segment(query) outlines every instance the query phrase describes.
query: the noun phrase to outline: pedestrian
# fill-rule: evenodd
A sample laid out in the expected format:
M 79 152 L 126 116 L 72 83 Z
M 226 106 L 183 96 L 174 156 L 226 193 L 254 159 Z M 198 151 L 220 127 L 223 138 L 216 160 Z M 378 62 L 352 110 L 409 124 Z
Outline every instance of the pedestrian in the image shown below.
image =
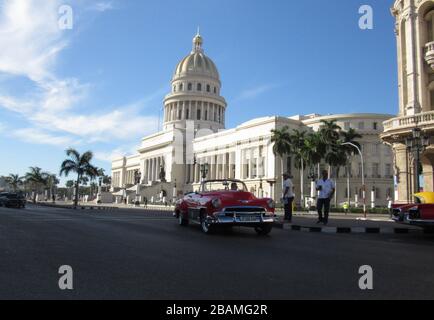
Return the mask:
M 293 192 L 294 188 L 293 183 L 291 179 L 291 176 L 287 173 L 285 173 L 281 176 L 283 176 L 283 182 L 282 189 L 283 191 L 282 202 L 284 206 L 284 210 L 285 214 L 284 217 L 284 221 L 286 221 L 290 223 L 292 222 L 293 210 L 294 194 Z
M 330 208 L 330 204 L 336 190 L 335 184 L 329 177 L 328 171 L 324 170 L 322 173 L 322 179 L 318 180 L 316 184 L 316 190 L 319 191 L 319 195 L 317 205 L 319 219 L 317 223 L 324 223 L 326 226 L 328 223 Z M 323 209 L 324 211 L 324 217 L 323 214 Z
M 144 207 L 147 208 L 148 206 L 148 200 L 146 196 L 144 199 Z

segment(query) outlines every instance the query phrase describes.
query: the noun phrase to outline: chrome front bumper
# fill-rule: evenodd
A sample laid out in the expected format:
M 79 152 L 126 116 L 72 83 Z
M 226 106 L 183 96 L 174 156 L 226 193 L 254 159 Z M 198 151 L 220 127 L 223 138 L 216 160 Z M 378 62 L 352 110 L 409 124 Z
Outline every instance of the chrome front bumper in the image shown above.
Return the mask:
M 252 209 L 248 207 L 241 207 L 236 210 L 228 210 L 224 209 L 219 213 L 214 215 L 214 217 L 208 217 L 208 223 L 216 225 L 224 225 L 247 226 L 253 226 L 265 224 L 271 224 L 275 222 L 275 217 L 274 213 L 270 213 L 263 210 L 257 211 L 250 211 L 246 212 L 246 209 Z

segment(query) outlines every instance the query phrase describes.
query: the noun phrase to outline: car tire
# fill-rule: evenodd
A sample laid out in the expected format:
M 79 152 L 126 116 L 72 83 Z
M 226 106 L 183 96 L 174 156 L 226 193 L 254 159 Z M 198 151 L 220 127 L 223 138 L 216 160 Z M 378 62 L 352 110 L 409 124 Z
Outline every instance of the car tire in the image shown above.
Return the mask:
M 269 235 L 271 232 L 273 228 L 272 225 L 262 225 L 264 226 L 256 227 L 255 230 L 257 234 L 262 236 Z
M 185 219 L 182 213 L 179 213 L 178 215 L 178 219 L 179 225 L 185 227 L 189 225 L 189 220 Z
M 212 234 L 214 230 L 214 227 L 209 223 L 208 223 L 207 219 L 203 216 L 201 216 L 201 220 L 200 223 L 202 232 L 206 234 Z

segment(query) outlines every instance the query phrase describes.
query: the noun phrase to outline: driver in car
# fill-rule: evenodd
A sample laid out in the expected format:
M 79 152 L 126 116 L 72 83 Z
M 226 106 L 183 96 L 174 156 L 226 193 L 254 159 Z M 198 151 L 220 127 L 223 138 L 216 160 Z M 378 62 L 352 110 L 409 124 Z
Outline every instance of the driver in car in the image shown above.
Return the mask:
M 232 183 L 231 186 L 231 191 L 238 191 L 238 187 L 237 183 Z

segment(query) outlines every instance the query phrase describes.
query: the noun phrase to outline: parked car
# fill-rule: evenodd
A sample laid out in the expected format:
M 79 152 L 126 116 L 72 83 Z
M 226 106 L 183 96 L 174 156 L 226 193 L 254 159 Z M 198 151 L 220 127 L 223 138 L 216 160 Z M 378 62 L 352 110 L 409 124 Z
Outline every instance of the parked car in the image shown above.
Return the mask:
M 395 222 L 402 224 L 408 224 L 422 227 L 428 229 L 434 229 L 434 192 L 422 192 L 414 195 L 415 199 L 414 203 L 408 204 L 394 204 L 392 207 L 392 217 Z
M 176 202 L 174 216 L 178 219 L 180 226 L 187 226 L 191 223 L 200 224 L 202 231 L 207 234 L 210 233 L 220 226 L 230 228 L 237 226 L 254 228 L 257 233 L 261 235 L 267 235 L 272 231 L 275 215 L 275 202 L 271 199 L 260 199 L 248 191 L 246 186 L 242 181 L 228 179 L 230 180 L 211 180 L 202 182 L 199 192 L 188 193 L 180 200 Z
M 25 208 L 26 202 L 26 201 L 22 195 L 15 193 L 0 193 L 0 207 L 17 208 Z

